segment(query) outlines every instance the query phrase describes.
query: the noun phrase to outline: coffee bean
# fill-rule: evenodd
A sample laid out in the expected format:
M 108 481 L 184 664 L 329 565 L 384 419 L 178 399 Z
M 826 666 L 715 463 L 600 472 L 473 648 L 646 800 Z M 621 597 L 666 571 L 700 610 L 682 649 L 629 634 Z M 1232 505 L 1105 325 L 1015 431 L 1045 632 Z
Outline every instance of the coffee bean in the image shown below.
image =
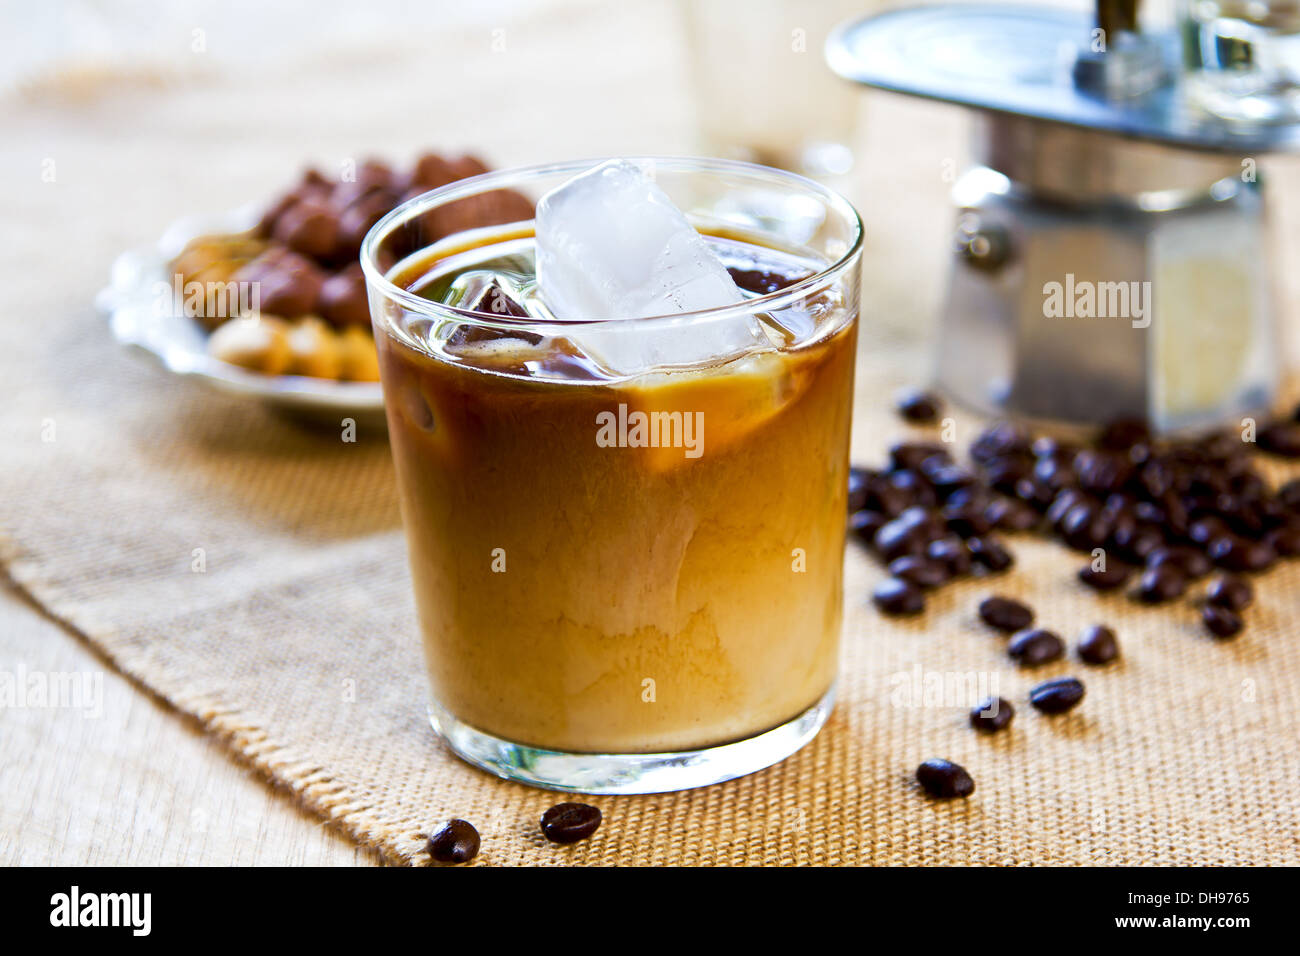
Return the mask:
M 1144 569 L 1139 581 L 1135 597 L 1145 603 L 1163 603 L 1177 598 L 1186 592 L 1187 578 L 1181 569 L 1170 563 L 1166 563 Z
M 1002 729 L 1009 725 L 1014 716 L 1014 709 L 1010 703 L 1001 697 L 986 697 L 974 706 L 969 715 L 969 719 L 972 727 L 985 732 L 991 733 Z
M 1198 518 L 1189 525 L 1188 537 L 1197 544 L 1203 546 L 1208 546 L 1211 541 L 1223 535 L 1228 529 L 1227 524 L 1215 514 Z
M 908 581 L 898 578 L 891 577 L 883 580 L 875 587 L 872 597 L 874 603 L 882 613 L 892 616 L 910 615 L 919 613 L 924 609 L 925 601 L 924 596 L 920 588 Z
M 1083 501 L 1073 505 L 1061 520 L 1060 531 L 1063 538 L 1070 547 L 1082 551 L 1090 551 L 1103 545 L 1109 538 L 1114 526 L 1112 518 L 1090 501 Z
M 947 799 L 959 797 L 968 797 L 975 789 L 974 781 L 966 770 L 959 765 L 940 758 L 931 758 L 920 764 L 916 771 L 916 778 L 928 794 L 936 798 Z
M 948 581 L 951 576 L 946 566 L 940 563 L 919 555 L 905 555 L 894 560 L 887 566 L 891 576 L 901 579 L 924 589 L 934 588 Z
M 1023 531 L 1033 529 L 1040 520 L 1035 510 L 1017 499 L 1000 498 L 994 500 L 987 505 L 984 512 L 986 520 L 993 526 L 1006 531 Z
M 1021 630 L 1013 635 L 1007 649 L 1009 655 L 1022 667 L 1034 667 L 1059 659 L 1064 653 L 1065 645 L 1061 638 L 1051 631 L 1040 628 Z
M 1085 490 L 1101 495 L 1117 490 L 1127 482 L 1132 473 L 1132 467 L 1123 455 L 1114 452 L 1087 450 L 1082 450 L 1075 456 L 1072 465 L 1080 486 Z
M 978 609 L 979 616 L 987 624 L 995 629 L 1009 633 L 1029 628 L 1034 620 L 1034 612 L 1026 605 L 1012 598 L 995 595 L 982 600 Z
M 1218 566 L 1227 570 L 1257 572 L 1268 568 L 1276 558 L 1276 554 L 1268 544 L 1229 534 L 1225 534 L 1213 540 L 1209 545 L 1208 554 L 1211 560 Z
M 874 546 L 875 538 L 879 530 L 888 520 L 881 512 L 865 511 L 856 511 L 850 515 L 848 526 L 850 531 L 864 543 L 870 546 Z
M 974 562 L 990 571 L 995 573 L 1004 571 L 1011 567 L 1014 562 L 1014 557 L 997 538 L 990 536 L 983 537 L 972 537 L 966 543 L 967 548 Z
M 899 415 L 906 420 L 919 423 L 927 423 L 935 421 L 939 416 L 942 406 L 942 400 L 932 393 L 915 389 L 904 389 L 895 396 L 895 406 Z
M 889 453 L 891 468 L 895 470 L 903 469 L 920 470 L 920 466 L 923 461 L 936 455 L 941 456 L 948 463 L 952 463 L 952 458 L 948 449 L 943 445 L 932 442 L 900 442 L 890 446 Z
M 1058 714 L 1068 711 L 1077 705 L 1085 695 L 1084 684 L 1075 678 L 1069 677 L 1061 677 L 1045 681 L 1032 688 L 1030 692 L 1030 700 L 1032 705 L 1041 712 L 1049 714 Z
M 879 493 L 895 498 L 897 503 L 894 507 L 895 512 L 900 512 L 910 506 L 919 506 L 932 509 L 937 503 L 937 496 L 933 488 L 919 472 L 908 470 L 900 470 L 891 473 L 883 479 L 887 487 L 879 489 Z
M 462 863 L 473 859 L 478 853 L 480 846 L 480 837 L 476 829 L 467 821 L 460 819 L 451 819 L 428 839 L 428 852 L 435 861 L 443 863 Z
M 1079 449 L 1076 444 L 1048 435 L 1042 435 L 1032 440 L 1030 448 L 1033 455 L 1038 458 L 1056 458 L 1060 460 L 1070 460 Z
M 1300 555 L 1300 526 L 1293 524 L 1273 529 L 1265 539 L 1264 543 L 1274 551 L 1279 557 L 1294 557 Z
M 1111 629 L 1103 625 L 1092 625 L 1085 630 L 1080 637 L 1078 645 L 1078 653 L 1080 658 L 1087 663 L 1095 665 L 1105 664 L 1116 658 L 1119 652 L 1116 636 Z
M 869 473 L 866 469 L 854 466 L 849 468 L 848 483 L 848 498 L 847 502 L 849 514 L 866 509 L 869 483 Z
M 1165 520 L 1165 512 L 1159 505 L 1154 502 L 1144 500 L 1135 502 L 1132 509 L 1132 517 L 1135 524 L 1152 525 L 1161 525 Z
M 1104 591 L 1116 589 L 1123 586 L 1129 579 L 1131 575 L 1131 568 L 1114 561 L 1107 563 L 1104 569 L 1096 569 L 1091 563 L 1078 571 L 1079 580 L 1095 590 Z
M 1016 497 L 1038 510 L 1043 512 L 1050 505 L 1055 495 L 1054 490 L 1048 485 L 1031 476 L 1017 481 L 1014 491 Z
M 1243 622 L 1241 616 L 1233 609 L 1218 604 L 1206 603 L 1202 610 L 1202 615 L 1205 626 L 1215 636 L 1220 639 L 1228 639 L 1237 635 L 1243 629 Z
M 1175 495 L 1169 493 L 1160 499 L 1159 504 L 1164 512 L 1164 519 L 1160 525 L 1166 534 L 1181 538 L 1186 536 L 1189 529 L 1190 517 L 1186 505 Z
M 957 490 L 966 488 L 976 483 L 977 479 L 975 475 L 967 469 L 954 465 L 946 465 L 938 468 L 930 468 L 924 472 L 935 492 L 939 497 L 945 499 Z
M 1059 530 L 1065 517 L 1076 505 L 1084 503 L 1088 500 L 1082 492 L 1073 487 L 1060 490 L 1055 496 L 1045 512 L 1045 518 L 1053 527 Z
M 1148 555 L 1165 542 L 1165 535 L 1157 528 L 1147 525 L 1135 525 L 1130 534 L 1121 534 L 1118 529 L 1112 535 L 1110 543 L 1117 552 L 1124 558 L 1135 563 L 1143 563 Z
M 970 538 L 985 534 L 991 530 L 991 525 L 980 508 L 964 504 L 954 505 L 950 503 L 944 506 L 941 513 L 948 529 L 962 538 Z
M 1207 602 L 1236 611 L 1241 611 L 1253 602 L 1253 587 L 1247 579 L 1234 575 L 1222 575 L 1213 580 L 1207 589 L 1206 598 Z
M 1032 477 L 1056 491 L 1071 486 L 1075 480 L 1075 475 L 1068 461 L 1054 457 L 1041 458 L 1036 461 L 1032 471 Z
M 559 844 L 571 844 L 587 838 L 594 834 L 602 821 L 602 814 L 599 808 L 586 804 L 569 802 L 555 805 L 546 811 L 541 818 L 541 827 L 543 834 L 548 841 Z
M 1266 425 L 1259 430 L 1257 436 L 1257 444 L 1263 450 L 1272 454 L 1288 458 L 1300 458 L 1300 423 L 1294 422 L 1277 421 Z
M 926 545 L 925 553 L 928 558 L 944 565 L 952 576 L 961 576 L 970 573 L 972 565 L 971 555 L 964 542 L 959 538 L 949 535 L 931 541 Z
M 1001 457 L 1027 454 L 1030 449 L 1030 436 L 1021 426 L 1008 422 L 997 422 L 985 429 L 972 443 L 969 453 L 971 458 L 978 463 L 985 464 Z
M 1115 421 L 1104 426 L 1095 441 L 1099 447 L 1112 450 L 1128 450 L 1136 445 L 1150 443 L 1151 433 L 1148 424 L 1138 419 L 1124 419 Z
M 1147 555 L 1146 564 L 1148 568 L 1171 562 L 1189 578 L 1198 579 L 1209 574 L 1213 568 L 1213 564 L 1204 553 L 1191 547 L 1164 545 L 1156 548 Z
M 1278 490 L 1277 495 L 1278 500 L 1286 509 L 1295 514 L 1300 514 L 1300 477 L 1284 483 Z
M 930 536 L 926 523 L 907 519 L 903 514 L 880 527 L 874 538 L 874 546 L 884 560 L 888 562 L 906 554 L 922 554 Z
M 983 465 L 984 480 L 990 488 L 1006 494 L 1013 494 L 1017 482 L 1031 475 L 1033 465 L 1027 458 L 1015 457 L 992 459 Z

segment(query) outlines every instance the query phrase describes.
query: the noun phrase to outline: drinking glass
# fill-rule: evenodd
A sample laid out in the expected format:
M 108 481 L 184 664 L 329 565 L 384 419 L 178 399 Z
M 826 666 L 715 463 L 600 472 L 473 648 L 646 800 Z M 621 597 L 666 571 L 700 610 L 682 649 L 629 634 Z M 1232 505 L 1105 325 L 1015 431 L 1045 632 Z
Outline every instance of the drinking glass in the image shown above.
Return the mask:
M 471 311 L 438 299 L 450 276 L 510 267 L 513 278 L 528 272 L 534 235 L 530 208 L 539 196 L 595 165 L 589 160 L 491 173 L 445 186 L 403 204 L 373 227 L 362 248 L 411 572 L 431 690 L 430 719 L 439 736 L 463 759 L 503 777 L 553 789 L 593 793 L 657 792 L 711 784 L 766 767 L 799 749 L 817 733 L 832 708 L 841 622 L 848 460 L 862 227 L 853 206 L 831 190 L 791 173 L 726 160 L 637 159 L 698 230 L 762 292 L 738 305 L 666 317 L 567 322 L 545 315 Z M 756 320 L 765 334 L 743 352 L 612 369 L 593 355 L 662 355 L 663 346 L 701 341 Z M 792 284 L 762 286 L 773 262 Z

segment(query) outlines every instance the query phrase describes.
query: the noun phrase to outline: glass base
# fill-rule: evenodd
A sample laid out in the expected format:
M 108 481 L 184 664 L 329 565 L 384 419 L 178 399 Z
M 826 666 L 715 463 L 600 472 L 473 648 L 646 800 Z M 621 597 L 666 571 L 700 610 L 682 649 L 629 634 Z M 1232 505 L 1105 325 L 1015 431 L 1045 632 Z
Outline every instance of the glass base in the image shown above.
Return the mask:
M 657 793 L 701 787 L 740 777 L 775 764 L 800 749 L 817 734 L 832 710 L 836 690 L 834 686 L 815 704 L 786 723 L 750 738 L 699 750 L 649 754 L 592 754 L 544 750 L 509 742 L 466 725 L 436 704 L 429 705 L 429 718 L 434 729 L 457 755 L 471 764 L 503 778 L 546 789 L 597 795 Z

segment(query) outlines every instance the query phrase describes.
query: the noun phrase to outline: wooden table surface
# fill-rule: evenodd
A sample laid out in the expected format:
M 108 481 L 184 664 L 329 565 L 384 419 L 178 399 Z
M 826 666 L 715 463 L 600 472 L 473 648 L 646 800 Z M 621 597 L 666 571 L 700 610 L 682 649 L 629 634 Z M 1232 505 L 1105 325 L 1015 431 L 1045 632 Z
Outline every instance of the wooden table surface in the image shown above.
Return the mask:
M 378 863 L 377 858 L 297 808 L 287 797 L 274 791 L 184 717 L 112 669 L 85 641 L 43 613 L 5 580 L 0 587 L 0 675 L 18 676 L 20 660 L 26 673 L 90 675 L 91 706 L 85 709 L 3 706 L 0 714 L 0 865 L 326 865 Z
M 97 705 L 89 711 L 0 705 L 0 865 L 67 865 L 287 865 L 375 864 L 379 860 L 298 808 L 286 795 L 273 790 L 185 717 L 118 673 L 78 635 L 53 620 L 5 581 L 0 570 L 0 682 L 19 672 L 86 673 L 99 689 Z M 890 138 L 890 115 L 934 116 L 933 127 L 955 141 L 958 116 L 931 106 L 885 97 L 873 102 L 874 151 L 865 156 L 874 173 L 934 178 L 941 168 L 898 171 Z M 911 252 L 940 249 L 950 225 L 946 217 L 929 222 L 879 220 L 871 220 L 875 255 L 894 255 L 901 264 Z M 1296 161 L 1289 159 L 1276 170 L 1272 211 L 1278 232 L 1293 231 L 1300 221 L 1300 192 Z M 672 152 L 675 144 L 660 135 L 671 109 L 636 111 L 638 136 L 669 145 L 658 152 Z M 496 130 L 488 154 L 507 160 L 524 153 L 529 131 Z M 525 70 L 550 48 L 512 27 L 511 42 Z M 888 317 L 897 298 L 929 294 L 902 283 L 875 291 L 877 310 Z M 489 139 L 471 112 L 447 118 L 450 129 L 465 131 L 462 142 L 475 143 Z M 1290 301 L 1300 295 L 1300 270 L 1278 268 L 1280 293 Z M 236 173 L 222 166 L 211 177 L 233 193 L 244 187 Z M 588 22 L 585 7 L 556 23 L 556 31 Z M 294 161 L 274 154 L 263 161 L 268 168 L 291 169 Z M 609 150 L 584 145 L 562 150 L 571 155 L 592 155 Z M 617 143 L 635 153 L 642 140 L 630 137 Z M 364 126 L 341 133 L 368 142 Z M 599 126 L 579 117 L 572 133 L 580 138 L 583 125 Z M 277 147 L 289 155 L 302 148 L 294 141 Z M 592 43 L 583 55 L 596 56 L 603 47 Z M 339 62 L 355 67 L 367 60 L 355 58 Z M 214 209 L 225 198 L 215 186 Z M 240 153 L 231 166 L 245 164 L 247 157 Z M 934 180 L 931 188 L 946 191 L 947 186 Z M 935 157 L 959 155 L 939 150 Z

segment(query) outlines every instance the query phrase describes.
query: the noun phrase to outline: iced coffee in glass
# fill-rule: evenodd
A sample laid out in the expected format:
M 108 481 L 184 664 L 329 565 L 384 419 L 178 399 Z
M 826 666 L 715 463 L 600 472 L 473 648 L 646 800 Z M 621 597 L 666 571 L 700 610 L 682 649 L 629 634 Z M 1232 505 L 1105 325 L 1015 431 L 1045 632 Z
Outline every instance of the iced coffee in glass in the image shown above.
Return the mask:
M 791 754 L 814 736 L 832 708 L 840 633 L 849 435 L 859 291 L 860 221 L 849 203 L 823 187 L 792 174 L 740 163 L 691 159 L 580 161 L 490 174 L 452 184 L 405 203 L 373 228 L 363 248 L 391 440 L 437 733 L 464 759 L 501 776 L 549 788 L 590 793 L 656 792 L 710 784 L 763 768 Z

